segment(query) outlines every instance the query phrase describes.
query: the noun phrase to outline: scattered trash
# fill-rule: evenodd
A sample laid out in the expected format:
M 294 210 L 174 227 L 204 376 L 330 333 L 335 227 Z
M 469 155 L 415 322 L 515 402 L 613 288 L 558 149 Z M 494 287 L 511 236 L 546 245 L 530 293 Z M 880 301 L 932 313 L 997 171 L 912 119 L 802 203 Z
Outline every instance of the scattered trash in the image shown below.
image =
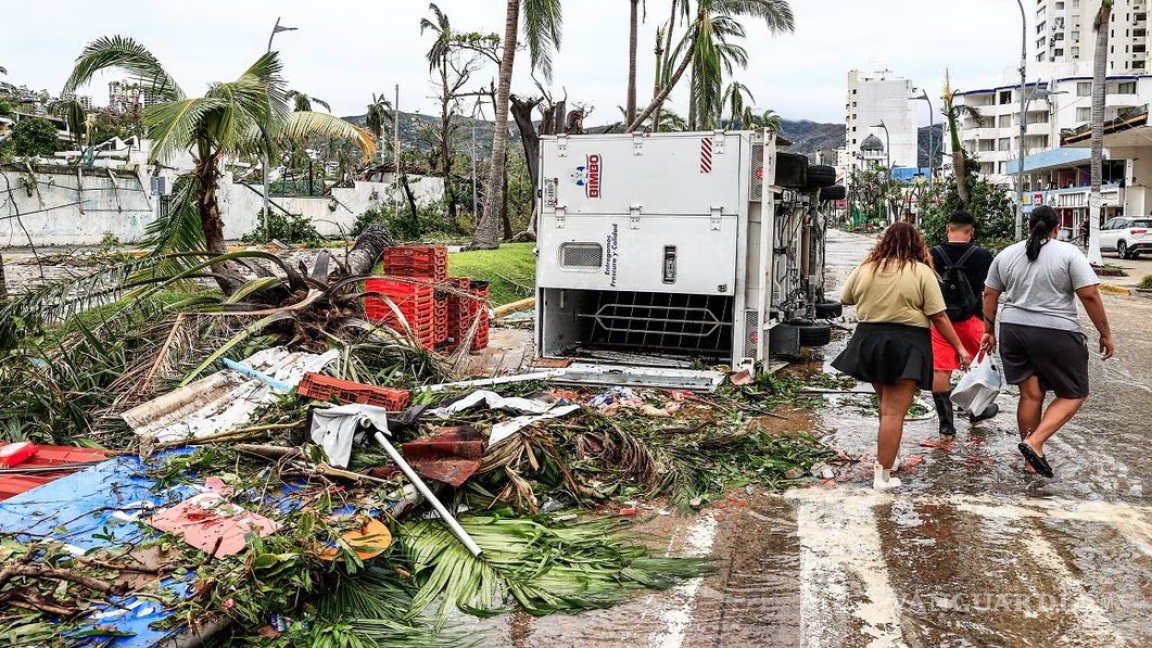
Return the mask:
M 748 369 L 742 369 L 742 370 L 729 374 L 729 380 L 733 385 L 740 386 L 751 385 L 756 381 L 752 371 Z
M 375 406 L 354 404 L 314 410 L 311 431 L 311 439 L 323 448 L 329 464 L 338 468 L 347 467 L 351 457 L 353 440 L 360 429 L 369 425 L 386 432 L 388 428 L 387 410 Z
M 483 455 L 488 445 L 487 438 L 471 426 L 457 426 L 437 429 L 427 435 L 402 445 L 403 455 L 421 476 L 448 484 L 454 487 L 460 487 L 481 467 Z
M 246 547 L 245 536 L 251 533 L 264 537 L 273 533 L 280 527 L 276 522 L 231 503 L 217 492 L 204 492 L 168 508 L 159 510 L 150 518 L 149 523 L 158 530 L 175 534 L 188 544 L 208 553 L 211 558 L 235 555 Z

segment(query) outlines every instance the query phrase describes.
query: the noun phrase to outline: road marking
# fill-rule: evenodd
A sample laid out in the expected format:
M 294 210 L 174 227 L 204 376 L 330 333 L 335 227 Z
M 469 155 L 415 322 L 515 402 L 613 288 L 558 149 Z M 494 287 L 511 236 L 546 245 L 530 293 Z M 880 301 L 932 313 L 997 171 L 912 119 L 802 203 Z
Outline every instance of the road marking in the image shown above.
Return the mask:
M 1022 544 L 1030 555 L 1034 564 L 1040 567 L 1056 581 L 1061 600 L 1071 601 L 1070 609 L 1064 610 L 1074 621 L 1074 625 L 1064 631 L 1063 642 L 1078 645 L 1124 646 L 1129 643 L 1116 634 L 1106 613 L 1087 593 L 1091 589 L 1070 571 L 1065 561 L 1050 542 L 1043 535 L 1035 526 L 1022 530 Z
M 680 648 L 686 637 L 687 630 L 691 625 L 697 596 L 704 580 L 701 576 L 678 585 L 671 590 L 664 608 L 659 614 L 664 625 L 663 629 L 652 633 L 649 638 L 649 645 L 661 648 Z M 718 531 L 718 523 L 711 515 L 703 514 L 693 525 L 689 531 L 683 548 L 677 555 L 688 558 L 702 558 L 710 555 Z
M 898 600 L 889 580 L 873 507 L 888 500 L 888 496 L 855 494 L 823 489 L 807 489 L 790 493 L 787 497 L 795 502 L 797 513 L 797 531 L 800 549 L 801 632 L 805 646 L 813 648 L 838 646 L 842 644 L 846 629 L 829 623 L 845 610 L 863 624 L 863 632 L 872 640 L 867 644 L 871 648 L 904 646 Z M 849 598 L 849 576 L 863 586 L 863 595 Z

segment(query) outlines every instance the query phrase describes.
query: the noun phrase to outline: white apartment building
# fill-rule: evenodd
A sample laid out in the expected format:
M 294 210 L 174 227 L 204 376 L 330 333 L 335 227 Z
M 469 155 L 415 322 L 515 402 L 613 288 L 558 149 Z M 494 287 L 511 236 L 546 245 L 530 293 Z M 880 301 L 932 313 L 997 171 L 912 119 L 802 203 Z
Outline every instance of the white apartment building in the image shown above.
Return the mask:
M 871 134 L 884 144 L 885 150 L 882 158 L 886 164 L 890 154 L 892 167 L 918 168 L 918 135 L 916 118 L 912 100 L 912 84 L 909 80 L 895 76 L 888 70 L 870 73 L 853 70 L 848 73 L 848 87 L 845 107 L 846 117 L 845 148 L 840 163 L 847 168 L 862 168 L 864 162 L 861 147 Z
M 980 162 L 979 172 L 995 184 L 1013 186 L 1014 179 L 1009 175 L 1013 161 L 1019 157 L 1020 90 L 1017 69 L 1011 68 L 1004 72 L 1003 86 L 956 92 L 953 103 L 974 107 L 980 112 L 980 118 L 966 117 L 960 121 L 961 140 L 966 150 Z M 1041 75 L 1040 80 L 1031 80 L 1026 88 L 1027 115 L 1024 141 L 1026 157 L 1060 147 L 1060 131 L 1077 127 L 1090 122 L 1092 79 L 1091 60 L 1077 63 L 1029 65 L 1030 76 Z M 1138 75 L 1109 75 L 1106 82 L 1105 121 L 1110 120 L 1125 112 L 1152 103 L 1152 76 Z M 947 134 L 944 139 L 946 149 L 950 149 Z
M 1033 28 L 1035 32 L 1035 61 L 1042 63 L 1073 63 L 1081 61 L 1091 61 L 1094 57 L 1095 35 L 1093 28 L 1094 19 L 1101 4 L 1099 0 L 1037 0 Z M 1142 74 L 1150 69 L 1149 56 L 1150 37 L 1148 30 L 1148 14 L 1149 0 L 1115 0 L 1109 26 L 1108 74 Z

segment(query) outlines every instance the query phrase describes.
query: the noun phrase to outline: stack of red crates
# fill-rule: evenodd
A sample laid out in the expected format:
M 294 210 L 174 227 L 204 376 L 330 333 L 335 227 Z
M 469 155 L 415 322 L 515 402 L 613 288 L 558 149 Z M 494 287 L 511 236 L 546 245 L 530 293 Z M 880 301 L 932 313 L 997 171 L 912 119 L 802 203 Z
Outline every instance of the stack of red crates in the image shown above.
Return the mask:
M 450 352 L 459 347 L 471 324 L 471 320 L 469 316 L 471 300 L 454 292 L 449 294 L 446 301 L 447 307 L 447 337 L 444 343 L 446 350 Z M 448 278 L 446 283 L 459 292 L 469 292 L 471 280 L 467 278 L 455 278 Z
M 469 292 L 478 300 L 468 300 L 469 310 L 468 327 L 479 317 L 480 321 L 470 347 L 470 351 L 479 351 L 487 348 L 489 341 L 489 322 L 487 306 L 489 295 L 489 283 L 484 281 L 470 281 Z
M 446 246 L 420 245 L 406 245 L 386 248 L 383 257 L 384 274 L 394 277 L 402 277 L 440 283 L 446 281 L 448 270 Z M 448 325 L 448 312 L 449 308 L 446 295 L 437 291 L 433 293 L 433 309 L 432 344 L 440 344 L 445 342 L 449 336 Z
M 432 286 L 410 283 L 406 281 L 377 278 L 370 278 L 365 281 L 365 292 L 375 292 L 388 298 L 397 306 L 411 330 L 413 336 L 418 343 L 431 349 L 435 344 L 436 337 L 435 324 L 435 303 L 434 292 Z M 383 299 L 374 295 L 370 295 L 365 298 L 365 312 L 369 320 L 383 323 L 402 331 L 403 329 L 395 313 Z
M 405 390 L 367 385 L 338 379 L 315 373 L 306 373 L 297 390 L 298 395 L 325 402 L 335 402 L 339 404 L 349 404 L 354 403 L 378 406 L 394 412 L 404 410 L 409 406 L 410 394 Z

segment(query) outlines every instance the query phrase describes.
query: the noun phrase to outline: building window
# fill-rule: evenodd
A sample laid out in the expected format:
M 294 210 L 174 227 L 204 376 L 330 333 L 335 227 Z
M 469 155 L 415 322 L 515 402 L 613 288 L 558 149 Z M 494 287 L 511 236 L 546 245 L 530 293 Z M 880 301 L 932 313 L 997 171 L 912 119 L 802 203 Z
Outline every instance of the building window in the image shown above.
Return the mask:
M 1136 94 L 1136 83 L 1133 81 L 1128 81 L 1126 82 L 1120 82 L 1116 84 L 1114 94 Z
M 1079 57 L 1079 47 L 1072 47 L 1071 50 L 1071 55 L 1074 59 Z
M 1091 90 L 1092 86 L 1091 82 L 1078 82 L 1076 86 L 1076 95 L 1082 97 L 1091 96 Z
M 1001 128 L 1011 127 L 1012 115 L 1002 115 L 998 117 L 999 121 L 998 126 Z
M 1145 67 L 1145 61 L 1133 61 L 1132 64 L 1132 68 L 1135 69 L 1144 69 Z
M 1076 120 L 1079 122 L 1088 122 L 1091 118 L 1091 107 L 1081 107 L 1076 109 Z
M 1071 34 L 1071 36 L 1073 40 L 1078 42 L 1080 39 L 1080 34 L 1079 30 L 1073 30 Z
M 1008 104 L 1012 103 L 1012 90 L 1006 90 L 999 93 L 999 102 L 1001 105 Z
M 1146 35 L 1146 29 L 1142 28 L 1138 28 L 1133 30 L 1133 37 L 1140 38 L 1144 38 Z
M 1000 138 L 998 144 L 998 151 L 1010 151 L 1010 138 Z
M 1064 55 L 1064 50 L 1062 49 L 1056 49 L 1054 53 L 1055 56 L 1060 57 Z

